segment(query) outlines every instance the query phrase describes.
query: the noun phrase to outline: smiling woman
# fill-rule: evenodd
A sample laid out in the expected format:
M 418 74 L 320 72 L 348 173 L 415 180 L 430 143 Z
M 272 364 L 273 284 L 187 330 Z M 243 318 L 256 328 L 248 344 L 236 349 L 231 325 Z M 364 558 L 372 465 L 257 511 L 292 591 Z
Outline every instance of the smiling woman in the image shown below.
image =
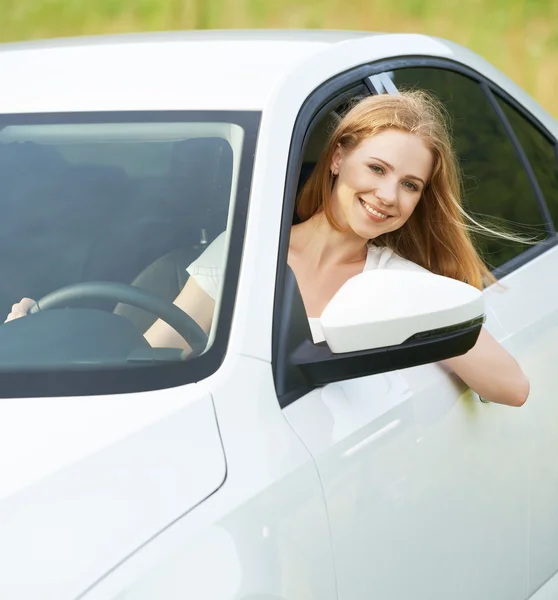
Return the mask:
M 431 96 L 420 90 L 396 95 L 379 95 L 362 100 L 347 113 L 335 130 L 313 173 L 301 191 L 297 206 L 298 214 L 303 222 L 322 212 L 331 226 L 338 231 L 353 227 L 352 216 L 344 210 L 357 202 L 364 208 L 380 214 L 377 228 L 362 224 L 357 231 L 361 237 L 372 240 L 375 246 L 385 247 L 432 272 L 465 281 L 479 288 L 494 279 L 474 248 L 465 221 L 466 215 L 461 207 L 459 174 L 442 108 Z
M 301 190 L 297 205 L 297 213 L 302 222 L 292 228 L 288 262 L 295 274 L 307 312 L 310 317 L 319 317 L 333 296 L 349 278 L 363 271 L 377 268 L 424 270 L 466 282 L 479 288 L 494 279 L 472 244 L 466 219 L 476 224 L 462 209 L 459 171 L 441 106 L 425 92 L 414 91 L 393 95 L 377 95 L 361 100 L 347 112 L 335 129 L 313 172 Z M 467 355 L 447 361 L 451 368 L 483 397 L 506 404 L 521 405 L 528 396 L 529 384 L 514 358 L 483 330 L 475 347 Z M 313 327 L 314 339 L 322 339 Z

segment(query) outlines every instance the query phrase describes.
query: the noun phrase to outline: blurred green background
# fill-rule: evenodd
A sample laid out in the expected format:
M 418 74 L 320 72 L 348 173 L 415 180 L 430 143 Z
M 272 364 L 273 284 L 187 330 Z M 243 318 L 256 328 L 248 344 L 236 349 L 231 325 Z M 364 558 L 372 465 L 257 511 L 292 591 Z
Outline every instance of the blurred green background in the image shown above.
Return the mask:
M 546 108 L 558 118 L 558 0 L 0 0 L 0 38 L 1 42 L 67 36 L 161 30 L 221 28 L 320 28 L 422 33 L 445 37 L 467 46 L 491 61 L 538 100 Z

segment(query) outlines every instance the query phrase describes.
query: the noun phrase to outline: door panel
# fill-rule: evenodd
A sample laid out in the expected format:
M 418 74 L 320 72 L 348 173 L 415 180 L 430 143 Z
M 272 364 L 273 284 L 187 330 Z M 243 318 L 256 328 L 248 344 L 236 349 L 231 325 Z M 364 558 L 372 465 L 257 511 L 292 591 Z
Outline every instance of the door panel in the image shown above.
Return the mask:
M 329 385 L 306 396 L 285 409 L 285 416 L 314 455 L 323 484 L 330 520 L 340 599 L 400 598 L 429 599 L 523 599 L 527 588 L 528 519 L 527 452 L 528 439 L 524 413 L 507 407 L 482 403 L 439 365 L 426 366 Z M 493 317 L 488 324 L 494 332 L 501 331 Z
M 491 302 L 500 317 L 502 325 L 510 332 L 506 346 L 520 362 L 530 380 L 531 388 L 529 399 L 520 412 L 532 429 L 529 451 L 529 474 L 531 493 L 530 520 L 530 563 L 529 594 L 533 593 L 546 581 L 558 572 L 558 394 L 557 390 L 558 340 L 558 284 L 554 275 L 558 269 L 558 248 L 550 250 L 502 280 L 503 290 L 491 292 Z

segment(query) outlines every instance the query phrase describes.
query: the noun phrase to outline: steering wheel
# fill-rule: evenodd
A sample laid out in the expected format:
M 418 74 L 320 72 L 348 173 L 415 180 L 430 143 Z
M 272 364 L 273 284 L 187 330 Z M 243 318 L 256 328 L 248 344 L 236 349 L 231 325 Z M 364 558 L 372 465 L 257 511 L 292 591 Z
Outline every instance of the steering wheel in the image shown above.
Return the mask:
M 164 321 L 175 330 L 191 347 L 194 355 L 198 355 L 205 349 L 208 337 L 204 330 L 186 313 L 169 301 L 137 287 L 120 283 L 119 282 L 84 282 L 70 285 L 54 291 L 46 295 L 34 304 L 28 312 L 32 314 L 47 310 L 66 307 L 84 300 L 99 299 L 113 301 L 131 305 L 145 310 L 155 315 Z

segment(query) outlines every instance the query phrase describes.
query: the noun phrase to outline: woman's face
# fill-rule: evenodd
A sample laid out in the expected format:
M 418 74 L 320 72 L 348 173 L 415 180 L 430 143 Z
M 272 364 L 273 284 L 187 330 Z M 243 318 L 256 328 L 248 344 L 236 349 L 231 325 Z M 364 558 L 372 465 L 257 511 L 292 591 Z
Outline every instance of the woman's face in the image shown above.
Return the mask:
M 338 148 L 333 157 L 331 167 L 333 173 L 337 175 L 332 194 L 332 202 L 333 214 L 343 227 L 348 227 L 358 236 L 368 240 L 399 228 L 408 220 L 420 199 L 424 188 L 431 175 L 433 164 L 433 157 L 421 138 L 416 135 L 395 129 L 387 129 L 376 135 L 366 138 L 352 151 L 346 152 Z

